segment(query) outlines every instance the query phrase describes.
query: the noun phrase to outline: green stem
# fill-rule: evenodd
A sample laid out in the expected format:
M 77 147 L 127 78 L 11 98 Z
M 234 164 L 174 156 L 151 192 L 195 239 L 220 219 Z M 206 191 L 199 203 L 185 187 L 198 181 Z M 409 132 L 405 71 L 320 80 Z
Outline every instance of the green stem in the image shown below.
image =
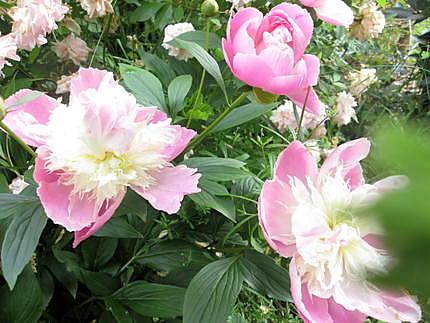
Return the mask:
M 304 138 L 302 132 L 302 124 L 306 107 L 306 105 L 311 88 L 312 87 L 308 87 L 305 98 L 301 113 L 301 114 L 298 126 L 298 135 L 301 140 L 305 139 Z
M 36 153 L 23 141 L 8 127 L 1 121 L 0 122 L 0 128 L 1 128 L 12 138 L 18 143 L 34 158 L 36 157 Z
M 212 122 L 205 130 L 192 140 L 188 146 L 186 151 L 188 151 L 198 145 L 210 132 L 213 128 L 217 125 L 233 110 L 240 105 L 247 95 L 246 91 L 245 93 L 243 93 L 230 105 L 214 120 Z

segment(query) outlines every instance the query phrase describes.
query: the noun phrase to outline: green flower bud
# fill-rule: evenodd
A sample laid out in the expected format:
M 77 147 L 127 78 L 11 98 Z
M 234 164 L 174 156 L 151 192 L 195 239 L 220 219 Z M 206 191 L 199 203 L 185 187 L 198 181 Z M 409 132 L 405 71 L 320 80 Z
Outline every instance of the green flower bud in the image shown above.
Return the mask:
M 253 87 L 253 92 L 256 98 L 257 103 L 266 104 L 274 102 L 278 99 L 279 95 L 274 94 L 263 91 L 262 89 Z
M 205 16 L 210 17 L 214 16 L 218 13 L 219 9 L 218 2 L 217 4 L 216 0 L 206 0 L 202 3 L 201 7 L 201 11 Z

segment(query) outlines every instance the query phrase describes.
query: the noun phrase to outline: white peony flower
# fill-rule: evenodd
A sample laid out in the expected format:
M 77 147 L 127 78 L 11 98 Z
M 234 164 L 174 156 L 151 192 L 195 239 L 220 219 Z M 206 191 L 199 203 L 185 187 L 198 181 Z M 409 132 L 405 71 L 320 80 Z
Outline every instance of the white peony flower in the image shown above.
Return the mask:
M 351 27 L 351 35 L 356 38 L 362 40 L 371 38 L 375 38 L 383 31 L 385 24 L 385 18 L 383 13 L 379 9 L 376 3 L 369 1 L 363 4 L 359 9 L 359 19 L 356 20 Z
M 10 35 L 0 36 L 0 76 L 2 76 L 3 75 L 1 71 L 4 67 L 6 65 L 11 65 L 9 64 L 8 59 L 19 61 L 20 59 L 16 52 L 17 50 L 17 46 L 12 36 L 9 34 Z
M 195 30 L 191 23 L 184 22 L 166 26 L 164 30 L 164 34 L 165 34 L 162 45 L 167 50 L 169 55 L 175 57 L 179 60 L 183 60 L 187 61 L 188 59 L 194 57 L 185 49 L 177 48 L 167 43 L 172 40 L 181 34 L 191 31 Z
M 357 72 L 350 72 L 347 78 L 351 83 L 350 86 L 350 90 L 353 95 L 357 97 L 366 92 L 369 86 L 377 81 L 376 73 L 376 69 L 370 68 L 364 68 Z
M 114 11 L 111 2 L 113 1 L 111 0 L 79 0 L 80 3 L 82 8 L 87 12 L 89 18 L 94 18 L 101 17 L 109 13 L 113 13 Z
M 88 58 L 89 50 L 85 41 L 75 36 L 72 32 L 68 36 L 61 41 L 56 43 L 52 48 L 61 61 L 65 61 L 70 60 L 76 65 L 80 65 L 81 62 L 85 62 Z
M 355 111 L 354 107 L 356 107 L 357 103 L 354 97 L 349 93 L 343 91 L 338 94 L 336 101 L 336 106 L 335 108 L 336 112 L 334 116 L 334 122 L 339 125 L 346 125 L 350 123 L 352 118 L 355 117 Z
M 294 112 L 293 102 L 285 99 L 284 104 L 280 105 L 277 109 L 272 112 L 270 119 L 275 125 L 280 132 L 284 132 L 290 128 L 294 130 L 298 128 L 298 126 Z M 317 116 L 306 111 L 305 112 L 303 117 L 302 126 L 305 129 L 313 129 L 319 126 L 324 118 L 324 116 Z M 300 107 L 296 106 L 297 113 L 299 119 L 303 110 Z

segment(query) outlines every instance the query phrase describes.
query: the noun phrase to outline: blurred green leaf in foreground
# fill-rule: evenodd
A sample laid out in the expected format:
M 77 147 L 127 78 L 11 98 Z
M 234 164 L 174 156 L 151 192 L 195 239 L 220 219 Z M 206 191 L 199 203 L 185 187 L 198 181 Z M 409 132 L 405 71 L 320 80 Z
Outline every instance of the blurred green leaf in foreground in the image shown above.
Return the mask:
M 429 317 L 430 311 L 430 187 L 430 136 L 416 131 L 409 127 L 404 130 L 394 129 L 384 129 L 376 135 L 375 149 L 377 161 L 382 167 L 394 169 L 399 173 L 409 176 L 409 183 L 405 188 L 388 194 L 375 205 L 373 211 L 378 217 L 386 233 L 384 244 L 394 257 L 395 262 L 392 268 L 385 276 L 377 278 L 378 282 L 388 286 L 401 286 L 405 288 L 411 293 L 419 296 L 425 316 Z

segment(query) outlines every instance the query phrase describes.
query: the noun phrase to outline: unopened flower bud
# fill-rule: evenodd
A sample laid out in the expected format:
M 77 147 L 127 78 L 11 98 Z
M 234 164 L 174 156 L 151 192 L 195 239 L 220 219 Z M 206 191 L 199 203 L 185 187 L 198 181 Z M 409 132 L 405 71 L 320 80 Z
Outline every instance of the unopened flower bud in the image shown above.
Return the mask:
M 214 16 L 218 13 L 219 9 L 218 2 L 217 4 L 216 0 L 206 0 L 202 3 L 201 7 L 201 11 L 205 16 L 210 17 Z

